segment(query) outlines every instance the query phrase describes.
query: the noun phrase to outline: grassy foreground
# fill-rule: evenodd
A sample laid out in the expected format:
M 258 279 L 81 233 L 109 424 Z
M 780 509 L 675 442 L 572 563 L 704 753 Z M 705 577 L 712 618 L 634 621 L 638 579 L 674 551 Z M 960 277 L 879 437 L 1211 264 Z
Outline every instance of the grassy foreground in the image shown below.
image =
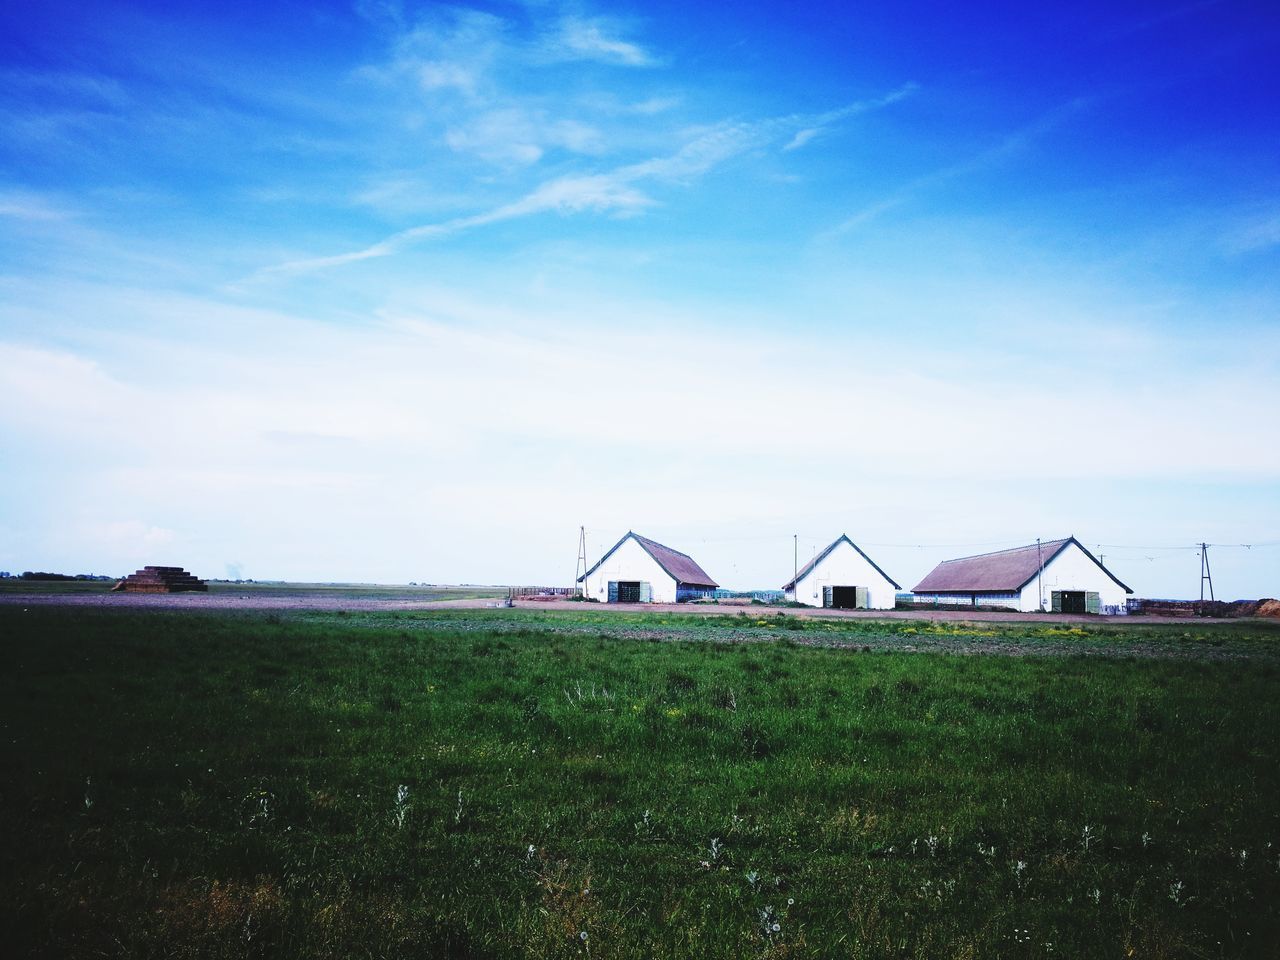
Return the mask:
M 807 646 L 761 632 L 756 643 L 716 643 L 703 632 L 672 641 L 644 621 L 487 615 L 181 614 L 0 606 L 0 921 L 8 955 L 570 957 L 1274 957 L 1280 938 L 1280 670 L 1273 655 L 1231 659 L 969 656 Z

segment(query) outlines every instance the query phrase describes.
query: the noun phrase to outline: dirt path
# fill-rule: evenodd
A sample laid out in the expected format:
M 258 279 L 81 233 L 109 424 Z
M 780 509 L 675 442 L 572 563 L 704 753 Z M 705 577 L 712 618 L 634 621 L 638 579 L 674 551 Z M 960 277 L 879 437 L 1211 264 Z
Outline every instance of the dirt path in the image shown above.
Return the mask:
M 588 604 L 570 601 L 517 601 L 516 606 L 524 609 L 539 608 L 558 610 L 590 610 L 636 612 L 660 612 L 702 615 L 736 615 L 739 611 L 758 617 L 778 615 L 839 619 L 908 620 L 942 622 L 1012 622 L 1099 624 L 1174 624 L 1180 622 L 1178 618 L 1148 616 L 1127 616 L 1105 617 L 1095 615 L 976 611 L 968 610 L 853 610 L 806 607 L 780 607 L 757 605 L 707 604 Z M 1196 623 L 1228 623 L 1245 621 L 1221 618 L 1212 621 L 1196 619 Z

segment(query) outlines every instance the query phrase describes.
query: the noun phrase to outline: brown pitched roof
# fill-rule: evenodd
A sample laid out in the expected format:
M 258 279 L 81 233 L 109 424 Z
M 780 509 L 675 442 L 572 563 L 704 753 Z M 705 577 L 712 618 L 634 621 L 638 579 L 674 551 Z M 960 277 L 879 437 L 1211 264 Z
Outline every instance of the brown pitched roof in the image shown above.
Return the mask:
M 1045 542 L 969 557 L 943 561 L 914 588 L 914 592 L 921 593 L 1019 591 L 1034 579 L 1042 566 L 1047 566 L 1054 557 L 1071 544 L 1075 544 L 1105 573 L 1128 593 L 1133 592 L 1105 568 L 1073 536 L 1065 539 Z
M 900 585 L 891 578 L 852 541 L 844 533 L 802 567 L 793 579 L 782 587 L 783 591 L 793 589 L 798 581 L 806 576 L 842 542 L 846 542 L 866 560 L 874 569 L 897 589 L 901 589 Z
M 613 548 L 606 552 L 598 562 L 579 579 L 579 583 L 590 575 L 629 538 L 633 539 L 671 576 L 678 582 L 696 586 L 715 587 L 719 586 L 690 556 L 632 532 L 628 532 Z

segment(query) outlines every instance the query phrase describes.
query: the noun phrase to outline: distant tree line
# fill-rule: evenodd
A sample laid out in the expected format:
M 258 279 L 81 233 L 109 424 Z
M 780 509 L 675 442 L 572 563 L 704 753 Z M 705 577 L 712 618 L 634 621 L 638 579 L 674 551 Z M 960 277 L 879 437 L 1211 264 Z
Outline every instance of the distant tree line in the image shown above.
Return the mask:
M 40 571 L 26 571 L 17 576 L 7 571 L 0 571 L 0 579 L 7 579 L 14 578 L 33 581 L 113 581 L 119 578 L 113 576 L 93 574 L 84 574 L 70 575 Z

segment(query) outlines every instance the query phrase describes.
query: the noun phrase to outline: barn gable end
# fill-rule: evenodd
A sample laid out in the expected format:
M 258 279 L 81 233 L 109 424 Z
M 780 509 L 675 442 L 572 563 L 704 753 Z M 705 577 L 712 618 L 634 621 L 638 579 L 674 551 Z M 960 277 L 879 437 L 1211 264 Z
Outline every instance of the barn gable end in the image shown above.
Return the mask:
M 892 609 L 896 603 L 896 592 L 901 588 L 846 535 L 842 534 L 801 569 L 783 588 L 788 600 L 814 606 L 872 609 Z
M 629 532 L 592 567 L 578 579 L 584 596 L 604 602 L 649 602 L 672 603 L 712 594 L 719 585 L 688 555 L 633 532 Z

